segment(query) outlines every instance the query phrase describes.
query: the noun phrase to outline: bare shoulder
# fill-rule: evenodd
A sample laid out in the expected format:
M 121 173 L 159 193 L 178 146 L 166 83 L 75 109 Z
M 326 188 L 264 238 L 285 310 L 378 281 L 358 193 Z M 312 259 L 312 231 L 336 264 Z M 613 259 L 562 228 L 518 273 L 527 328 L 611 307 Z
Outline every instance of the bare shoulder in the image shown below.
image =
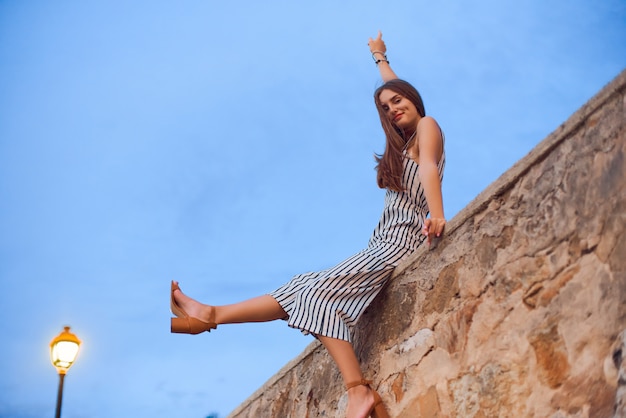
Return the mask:
M 443 143 L 442 132 L 438 124 L 435 119 L 429 116 L 425 116 L 420 119 L 417 126 L 418 132 L 418 141 L 416 153 L 420 159 L 425 157 L 436 164 L 440 160 L 443 150 Z
M 420 119 L 417 126 L 418 134 L 418 139 L 419 143 L 430 143 L 434 145 L 438 146 L 443 143 L 442 133 L 441 129 L 435 119 L 429 116 L 425 116 Z
M 433 117 L 429 116 L 424 116 L 419 120 L 418 125 L 418 130 L 421 132 L 431 133 L 435 133 L 439 136 L 441 136 L 441 131 L 438 123 Z

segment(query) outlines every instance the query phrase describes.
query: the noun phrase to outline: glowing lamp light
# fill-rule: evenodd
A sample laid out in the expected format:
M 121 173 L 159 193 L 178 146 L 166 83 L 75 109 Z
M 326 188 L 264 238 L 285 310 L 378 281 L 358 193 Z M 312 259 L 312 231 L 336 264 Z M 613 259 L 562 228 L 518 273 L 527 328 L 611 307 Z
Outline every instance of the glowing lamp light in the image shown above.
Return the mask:
M 56 368 L 59 375 L 59 381 L 55 418 L 60 418 L 61 414 L 64 380 L 67 371 L 73 364 L 77 356 L 81 342 L 74 334 L 69 332 L 70 328 L 69 326 L 65 326 L 63 331 L 51 341 L 50 345 L 51 361 L 54 367 Z
M 81 342 L 73 333 L 69 332 L 70 328 L 69 326 L 65 326 L 63 331 L 58 336 L 54 338 L 50 344 L 51 350 L 51 362 L 56 368 L 59 374 L 65 374 L 74 362 L 77 356 Z

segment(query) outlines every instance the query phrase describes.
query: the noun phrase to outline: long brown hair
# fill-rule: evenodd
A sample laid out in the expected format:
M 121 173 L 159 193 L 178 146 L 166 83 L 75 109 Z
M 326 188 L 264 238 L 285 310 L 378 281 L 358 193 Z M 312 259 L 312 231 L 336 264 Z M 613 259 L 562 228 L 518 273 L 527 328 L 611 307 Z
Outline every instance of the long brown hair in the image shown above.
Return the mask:
M 409 83 L 403 80 L 397 79 L 392 79 L 381 86 L 374 92 L 374 98 L 383 130 L 386 136 L 386 145 L 383 155 L 375 154 L 377 175 L 377 182 L 379 187 L 394 190 L 399 192 L 403 191 L 402 183 L 403 159 L 402 154 L 409 140 L 401 129 L 394 125 L 383 108 L 379 98 L 380 94 L 383 90 L 390 90 L 406 98 L 414 104 L 421 117 L 425 117 L 425 108 L 421 97 L 418 91 Z

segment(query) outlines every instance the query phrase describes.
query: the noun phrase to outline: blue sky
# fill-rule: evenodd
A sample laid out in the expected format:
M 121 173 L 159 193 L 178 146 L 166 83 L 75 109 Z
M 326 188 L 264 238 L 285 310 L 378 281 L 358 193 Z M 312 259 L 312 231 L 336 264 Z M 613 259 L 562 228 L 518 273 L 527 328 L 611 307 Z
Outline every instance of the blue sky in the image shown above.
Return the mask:
M 445 212 L 449 219 L 626 67 L 626 3 L 621 0 L 434 2 L 315 1 L 218 2 L 208 1 L 0 1 L 0 271 L 3 343 L 0 347 L 0 417 L 29 418 L 53 415 L 58 378 L 49 360 L 48 342 L 68 324 L 83 342 L 79 357 L 66 379 L 63 410 L 64 418 L 155 417 L 203 418 L 213 412 L 226 415 L 313 340 L 279 323 L 219 327 L 217 331 L 196 337 L 169 334 L 168 282 L 176 278 L 187 293 L 212 304 L 228 303 L 271 291 L 295 274 L 328 267 L 364 247 L 382 209 L 383 192 L 376 187 L 373 153 L 383 151 L 384 140 L 371 95 L 380 82 L 366 40 L 382 29 L 393 69 L 421 91 L 428 113 L 439 121 L 446 135 Z

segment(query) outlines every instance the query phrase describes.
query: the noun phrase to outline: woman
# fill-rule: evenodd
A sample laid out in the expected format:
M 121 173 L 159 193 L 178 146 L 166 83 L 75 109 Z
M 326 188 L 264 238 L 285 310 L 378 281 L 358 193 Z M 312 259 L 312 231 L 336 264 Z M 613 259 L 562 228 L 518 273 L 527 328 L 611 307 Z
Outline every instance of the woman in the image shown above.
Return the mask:
M 432 238 L 442 236 L 446 222 L 443 211 L 441 184 L 445 157 L 441 130 L 434 119 L 425 115 L 423 103 L 419 94 L 409 83 L 399 80 L 389 65 L 386 55 L 386 49 L 380 31 L 376 39 L 369 39 L 368 45 L 384 82 L 374 95 L 375 102 L 386 137 L 386 147 L 382 156 L 377 156 L 377 180 L 379 187 L 387 189 L 383 214 L 368 244 L 367 248 L 331 269 L 298 275 L 284 285 L 269 294 L 230 305 L 218 306 L 205 305 L 190 298 L 181 292 L 176 282 L 172 282 L 171 308 L 176 317 L 172 319 L 171 332 L 196 334 L 216 328 L 220 324 L 270 321 L 284 318 L 290 326 L 314 336 L 321 341 L 339 368 L 348 392 L 347 418 L 389 417 L 377 392 L 370 388 L 371 382 L 364 379 L 359 363 L 351 342 L 351 332 L 356 321 L 387 281 L 396 265 L 425 241 L 430 244 Z

